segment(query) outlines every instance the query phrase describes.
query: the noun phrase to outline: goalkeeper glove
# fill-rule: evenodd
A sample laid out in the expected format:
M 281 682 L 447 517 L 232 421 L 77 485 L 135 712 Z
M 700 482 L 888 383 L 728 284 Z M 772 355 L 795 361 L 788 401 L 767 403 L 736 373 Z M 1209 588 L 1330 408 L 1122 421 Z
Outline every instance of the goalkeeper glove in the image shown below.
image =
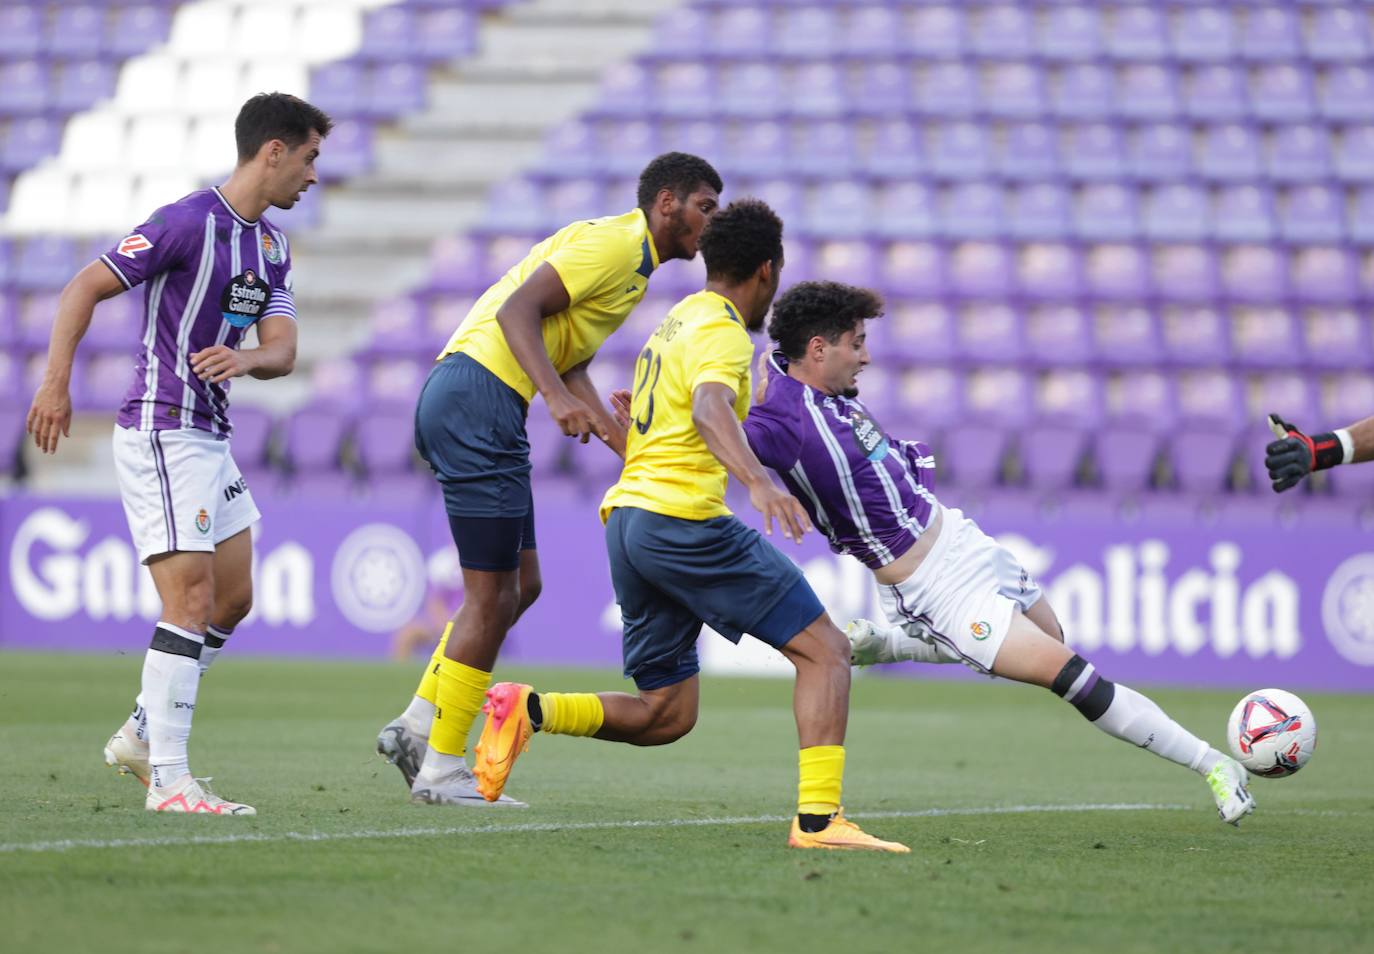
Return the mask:
M 1335 433 L 1324 433 L 1310 436 L 1302 432 L 1294 425 L 1284 421 L 1275 414 L 1269 414 L 1268 421 L 1271 429 L 1278 439 L 1267 445 L 1265 462 L 1274 492 L 1281 492 L 1294 486 L 1310 472 L 1331 468 L 1343 462 L 1344 448 Z

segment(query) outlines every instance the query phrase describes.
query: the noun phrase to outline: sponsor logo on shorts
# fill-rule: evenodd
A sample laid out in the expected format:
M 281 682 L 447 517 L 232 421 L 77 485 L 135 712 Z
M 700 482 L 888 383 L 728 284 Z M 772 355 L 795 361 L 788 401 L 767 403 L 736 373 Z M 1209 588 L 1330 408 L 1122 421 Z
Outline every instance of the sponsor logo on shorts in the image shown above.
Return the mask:
M 209 533 L 211 523 L 211 518 L 206 509 L 201 508 L 197 514 L 195 520 L 196 529 L 203 534 Z
M 990 624 L 984 621 L 979 621 L 971 624 L 970 628 L 972 635 L 975 640 L 983 640 L 989 637 L 992 631 Z

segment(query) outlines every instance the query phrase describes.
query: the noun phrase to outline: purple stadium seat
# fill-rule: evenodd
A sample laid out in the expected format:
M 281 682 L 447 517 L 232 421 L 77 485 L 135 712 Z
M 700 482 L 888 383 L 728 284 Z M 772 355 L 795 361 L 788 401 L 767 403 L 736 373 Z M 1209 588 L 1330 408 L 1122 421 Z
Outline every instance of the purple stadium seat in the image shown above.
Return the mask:
M 106 352 L 88 355 L 79 382 L 73 374 L 74 385 L 72 389 L 73 407 L 79 411 L 107 411 L 117 406 L 132 380 L 135 365 L 130 348 L 121 353 Z
M 1039 55 L 1048 60 L 1088 60 L 1096 58 L 1100 54 L 1102 46 L 1101 34 L 1102 28 L 1100 11 L 1087 6 L 1067 5 L 1051 7 L 1043 11 L 1037 32 L 1036 48 Z
M 1151 430 L 1138 426 L 1113 425 L 1096 434 L 1094 458 L 1098 475 L 1104 489 L 1125 494 L 1141 493 L 1149 489 L 1160 447 L 1160 437 Z
M 1232 66 L 1209 65 L 1196 68 L 1186 75 L 1182 88 L 1182 106 L 1184 114 L 1195 120 L 1214 122 L 1239 120 L 1246 115 L 1248 105 L 1245 78 L 1240 70 Z
M 1330 9 L 1314 10 L 1307 18 L 1305 36 L 1305 52 L 1310 59 L 1319 62 L 1349 62 L 1366 61 L 1370 55 L 1370 41 L 1367 11 L 1340 7 Z
M 1013 5 L 997 5 L 983 8 L 972 15 L 969 43 L 970 50 L 975 56 L 990 59 L 1018 59 L 1032 55 L 1031 41 L 1034 30 L 1034 20 L 1031 12 Z
M 718 88 L 717 109 L 725 115 L 752 118 L 771 118 L 775 116 L 783 93 L 783 81 L 777 66 L 771 63 L 755 61 L 739 61 L 725 64 L 718 73 Z
M 355 476 L 341 469 L 321 470 L 312 470 L 295 471 L 288 479 L 278 482 L 278 492 L 287 499 L 296 498 L 314 500 L 339 500 L 356 496 L 360 492 Z
M 1234 429 L 1236 422 L 1244 420 L 1243 395 L 1239 380 L 1220 367 L 1181 372 L 1175 380 L 1177 406 L 1181 423 L 1186 425 Z
M 1365 247 L 1374 246 L 1374 188 L 1366 186 L 1357 191 L 1348 209 L 1347 222 L 1347 234 L 1349 241 Z
M 888 6 L 866 5 L 853 8 L 847 12 L 840 38 L 840 49 L 849 56 L 862 57 L 885 56 L 899 52 L 902 48 L 903 20 L 902 13 Z
M 718 54 L 723 54 L 728 57 L 743 56 L 757 56 L 761 50 L 767 50 L 772 46 L 773 27 L 772 16 L 767 8 L 760 6 L 732 6 L 716 14 L 714 31 L 711 35 L 712 45 Z
M 1123 154 L 1120 133 L 1116 126 L 1102 123 L 1067 127 L 1063 132 L 1062 140 L 1063 168 L 1069 176 L 1076 179 L 1095 180 L 1116 180 L 1122 177 L 1126 164 Z
M 978 85 L 978 75 L 970 65 L 957 62 L 935 62 L 919 68 L 913 105 L 914 110 L 925 116 L 941 118 L 957 118 L 969 116 L 978 112 L 983 104 Z
M 1169 120 L 1179 113 L 1180 107 L 1173 74 L 1168 68 L 1153 64 L 1130 64 L 1119 69 L 1116 87 L 1117 106 L 1114 111 L 1118 116 L 1137 121 Z
M 712 35 L 714 18 L 712 13 L 699 7 L 688 6 L 671 9 L 659 15 L 655 21 L 652 49 L 661 50 L 670 50 L 679 55 L 694 57 L 703 55 L 710 50 L 709 39 Z
M 76 248 L 70 240 L 51 236 L 29 238 L 19 247 L 15 262 L 15 269 L 11 281 L 12 286 L 19 289 L 61 289 L 71 278 L 77 269 L 87 263 L 76 261 Z
M 1173 19 L 1170 45 L 1175 56 L 1182 61 L 1197 61 L 1218 62 L 1232 59 L 1236 51 L 1235 25 L 1231 11 L 1223 7 L 1201 7 L 1203 8 L 1179 10 Z
M 838 11 L 819 5 L 790 9 L 781 9 L 775 14 L 773 36 L 773 50 L 782 56 L 808 58 L 824 58 L 833 54 L 840 45 L 840 27 Z
M 1016 282 L 1020 293 L 1030 299 L 1056 301 L 1075 298 L 1082 294 L 1084 287 L 1083 269 L 1078 252 L 1071 246 L 1053 242 L 1033 242 L 1023 246 L 1016 257 Z
M 20 3 L 0 10 L 0 57 L 17 59 L 37 56 L 44 49 L 44 8 L 36 4 Z
M 926 160 L 928 169 L 938 177 L 956 179 L 981 178 L 985 176 L 990 165 L 990 146 L 985 128 L 978 124 L 963 122 L 931 126 L 926 136 Z
M 26 410 L 16 405 L 8 406 L 0 404 L 0 475 L 11 476 L 17 472 L 21 448 L 26 440 L 25 428 Z
M 647 121 L 615 121 L 602 122 L 596 126 L 593 144 L 594 154 L 588 157 L 591 162 L 576 173 L 582 175 L 609 174 L 637 177 L 647 163 L 662 151 L 656 125 Z M 558 153 L 548 154 L 551 161 L 559 164 Z M 564 171 L 572 171 L 565 166 Z
M 1290 367 L 1304 360 L 1304 348 L 1298 321 L 1288 309 L 1280 306 L 1236 307 L 1231 314 L 1231 338 L 1237 364 L 1252 368 L 1277 368 Z
M 1217 268 L 1213 251 L 1210 247 L 1201 245 L 1180 245 L 1169 244 L 1154 247 L 1151 263 L 1154 287 L 1161 297 L 1180 302 L 1213 302 L 1219 295 L 1217 284 Z
M 52 82 L 51 71 L 44 61 L 32 59 L 21 59 L 0 63 L 0 115 L 22 116 L 39 114 L 49 107 Z
M 1028 311 L 1024 325 L 1026 356 L 1039 364 L 1079 366 L 1090 364 L 1095 357 L 1093 346 L 1092 326 L 1089 315 L 1082 307 L 1072 304 L 1037 305 Z
M 920 5 L 911 11 L 903 37 L 905 47 L 911 55 L 921 59 L 957 57 L 963 53 L 966 41 L 964 15 L 961 9 L 954 5 L 944 5 L 930 6 Z
M 1210 126 L 1202 132 L 1196 159 L 1197 171 L 1205 178 L 1221 181 L 1247 180 L 1258 177 L 1261 171 L 1261 150 L 1257 135 L 1253 129 L 1240 125 Z
M 653 87 L 656 91 L 649 108 L 666 117 L 693 118 L 709 116 L 714 108 L 716 74 L 707 64 L 698 62 L 674 61 L 661 65 L 657 71 L 657 79 Z M 627 118 L 642 115 L 645 109 L 644 86 L 623 91 L 625 98 L 614 112 Z
M 1053 127 L 1037 122 L 1009 123 L 997 143 L 993 158 L 993 170 L 998 176 L 1006 179 L 1035 181 L 1055 177 L 1059 171 L 1060 165 L 1057 137 Z
M 1117 301 L 1140 301 L 1149 294 L 1151 287 L 1148 263 L 1144 251 L 1136 246 L 1123 244 L 1110 244 L 1093 246 L 1086 256 L 1084 264 L 1084 277 L 1089 293 L 1098 298 Z
M 362 32 L 362 43 L 357 55 L 360 59 L 383 62 L 396 62 L 410 59 L 415 55 L 419 40 L 417 33 L 414 13 L 402 4 L 369 11 L 365 16 Z
M 361 116 L 365 111 L 365 94 L 366 74 L 364 68 L 358 63 L 345 61 L 321 65 L 312 70 L 310 80 L 310 100 L 336 119 Z
M 926 167 L 923 136 L 918 127 L 905 119 L 892 119 L 878 122 L 873 132 L 872 142 L 860 154 L 860 169 L 874 176 L 896 178 L 907 178 L 920 174 Z
M 1320 390 L 1321 416 L 1326 421 L 1352 422 L 1368 416 L 1370 407 L 1374 407 L 1374 379 L 1365 371 L 1353 371 L 1324 377 Z
M 244 470 L 261 470 L 269 465 L 270 444 L 274 427 L 274 418 L 266 410 L 252 405 L 236 405 L 231 408 L 230 415 L 232 426 L 232 454 L 236 463 Z
M 849 72 L 846 98 L 850 109 L 856 114 L 881 118 L 906 113 L 912 97 L 910 69 L 904 64 L 888 59 L 856 64 Z
M 385 357 L 437 351 L 435 343 L 427 340 L 426 303 L 416 296 L 405 296 L 378 303 L 374 308 L 369 323 L 369 337 L 365 352 L 370 355 Z M 424 344 L 423 350 L 416 344 L 422 340 Z
M 861 287 L 874 285 L 876 279 L 877 269 L 871 247 L 864 241 L 824 241 L 814 248 L 814 272 L 830 279 Z M 798 275 L 806 268 L 806 263 L 801 263 Z M 877 331 L 874 336 L 880 336 L 883 332 Z
M 1361 296 L 1359 267 L 1355 258 L 1346 248 L 1317 246 L 1299 249 L 1292 255 L 1289 279 L 1294 297 L 1302 301 L 1324 303 L 1349 303 Z
M 660 148 L 686 152 L 700 156 L 720 156 L 722 149 L 722 139 L 719 124 L 706 120 L 696 120 L 665 124 L 661 126 L 658 138 Z
M 85 347 L 128 355 L 137 351 L 136 344 L 141 339 L 144 323 L 144 309 L 141 295 L 135 294 L 119 295 L 100 303 L 96 306 L 91 324 L 83 342 Z
M 104 49 L 107 54 L 122 58 L 137 55 L 166 41 L 170 31 L 171 13 L 166 7 L 153 4 L 113 7 L 111 17 L 106 23 Z
M 357 458 L 362 470 L 369 478 L 412 472 L 416 453 L 415 446 L 413 411 L 399 409 L 392 411 L 371 411 L 359 417 L 354 436 Z
M 1371 322 L 1366 314 L 1347 307 L 1311 307 L 1303 313 L 1302 329 L 1308 366 L 1322 368 L 1367 368 L 1367 357 L 1371 349 Z
M 1226 493 L 1232 465 L 1231 454 L 1218 453 L 1218 447 L 1231 447 L 1234 439 L 1233 429 L 1221 424 L 1202 426 L 1183 426 L 1173 435 L 1167 445 L 1173 473 L 1179 489 L 1189 493 L 1203 495 Z
M 1001 245 L 987 242 L 965 242 L 955 247 L 949 256 L 948 275 L 951 290 L 962 297 L 978 299 L 1001 298 L 1011 293 L 1015 284 L 1013 257 L 1009 249 Z
M 953 484 L 963 488 L 987 488 L 999 482 L 1010 439 L 1006 431 L 994 425 L 967 425 L 951 429 L 944 435 L 942 459 L 948 462 Z
M 1231 247 L 1222 254 L 1219 273 L 1223 293 L 1233 301 L 1262 302 L 1280 299 L 1287 292 L 1287 263 L 1282 251 L 1258 244 Z
M 956 355 L 972 365 L 1016 364 L 1024 354 L 1021 319 L 1015 309 L 1003 303 L 969 303 L 959 308 L 955 327 Z
M 1028 485 L 1041 491 L 1061 491 L 1073 487 L 1089 445 L 1089 432 L 1074 426 L 1038 423 L 1031 425 L 1020 432 L 1018 443 L 1020 459 Z
M 1334 162 L 1336 174 L 1340 179 L 1349 182 L 1367 183 L 1374 182 L 1374 126 L 1362 125 L 1331 132 L 1335 140 Z
M 891 294 L 915 297 L 940 295 L 945 289 L 945 257 L 942 249 L 936 243 L 913 241 L 893 241 L 881 249 L 880 267 L 883 287 Z
M 935 233 L 935 220 L 934 201 L 930 187 L 922 183 L 909 181 L 898 181 L 882 187 L 877 192 L 874 202 L 875 210 L 874 230 L 878 236 L 893 238 L 926 238 Z
M 1216 308 L 1200 307 L 1169 306 L 1161 310 L 1160 327 L 1166 358 L 1171 363 L 1188 366 L 1208 366 L 1225 364 L 1230 354 L 1230 333 L 1226 315 Z
M 1163 435 L 1176 425 L 1178 419 L 1177 394 L 1174 380 L 1156 370 L 1131 370 L 1108 378 L 1105 390 L 1105 409 L 1109 424 L 1109 430 L 1124 427 L 1131 427 Z
M 1128 138 L 1126 167 L 1132 176 L 1146 181 L 1171 181 L 1186 177 L 1191 172 L 1193 147 L 1191 132 L 1185 127 L 1173 124 L 1148 124 L 1135 129 Z
M 16 296 L 0 290 L 0 353 L 5 353 L 15 349 L 16 345 L 19 341 L 18 312 Z M 7 375 L 0 374 L 0 392 L 6 386 L 13 383 L 14 374 Z
M 1051 74 L 1049 85 L 1050 97 L 1054 114 L 1064 119 L 1077 120 L 1095 120 L 1105 118 L 1113 114 L 1115 105 L 1114 78 L 1112 71 L 1097 64 L 1085 63 L 1068 65 Z
M 1002 190 L 994 184 L 979 182 L 955 185 L 942 190 L 938 204 L 937 229 L 940 235 L 956 239 L 983 239 L 995 237 L 1002 233 L 1005 225 L 1006 211 Z
M 1217 191 L 1212 226 L 1213 237 L 1224 242 L 1242 243 L 1271 241 L 1275 236 L 1277 231 L 1275 215 L 1269 190 L 1254 186 L 1242 185 L 1223 188 Z
M 461 9 L 438 9 L 418 13 L 415 30 L 418 40 L 418 49 L 421 56 L 429 61 L 443 61 L 468 55 L 476 51 L 476 34 L 478 26 L 473 11 Z
M 791 155 L 790 164 L 793 171 L 802 174 L 829 177 L 844 177 L 853 172 L 856 162 L 856 149 L 852 125 L 841 121 L 829 120 L 825 121 L 800 123 L 792 129 Z
M 893 353 L 909 362 L 918 361 L 938 364 L 951 362 L 955 354 L 954 325 L 954 313 L 948 304 L 940 302 L 900 300 L 888 303 L 888 315 L 883 320 L 888 323 L 886 342 Z
M 329 137 L 328 161 L 320 166 L 321 177 L 326 181 L 336 181 L 359 176 L 371 170 L 374 164 L 373 151 L 373 126 L 367 122 L 340 118 L 335 123 Z
M 28 350 L 41 353 L 46 350 L 50 337 L 58 304 L 58 292 L 51 290 L 40 292 L 32 292 L 21 297 L 18 302 L 15 327 L 17 341 Z
M 802 231 L 806 234 L 839 238 L 854 238 L 870 234 L 873 220 L 871 197 L 867 185 L 859 181 L 839 179 L 819 183 L 810 190 L 801 222 Z
M 1318 86 L 1321 115 L 1328 120 L 1343 122 L 1366 122 L 1374 120 L 1374 73 L 1368 65 L 1350 65 L 1330 69 L 1321 78 Z
M 1266 172 L 1271 179 L 1288 182 L 1302 182 L 1326 179 L 1331 173 L 1331 161 L 1326 129 L 1309 125 L 1288 125 L 1276 129 L 1271 135 L 1265 160 Z
M 672 88 L 658 82 L 654 72 L 645 64 L 634 62 L 624 62 L 611 65 L 603 74 L 597 98 L 597 112 L 606 115 L 642 117 L 645 109 L 644 90 L 652 88 L 660 91 L 656 99 L 672 95 Z
M 508 231 L 540 231 L 546 217 L 543 207 L 545 190 L 538 184 L 527 179 L 508 179 L 496 183 L 488 193 L 483 222 L 489 228 Z
M 1113 9 L 1108 16 L 1104 42 L 1105 51 L 1112 58 L 1122 60 L 1140 60 L 1155 61 L 1165 59 L 1168 54 L 1165 12 L 1161 9 L 1145 5 L 1125 5 Z
M 309 474 L 328 473 L 339 469 L 342 444 L 352 422 L 350 418 L 333 407 L 321 402 L 297 411 L 286 421 L 283 444 L 295 474 Z
M 102 52 L 106 11 L 103 6 L 83 5 L 62 5 L 53 10 L 44 41 L 45 50 L 50 56 L 79 59 L 94 57 Z
M 31 117 L 9 121 L 0 133 L 0 176 L 16 173 L 35 165 L 42 159 L 57 153 L 61 146 L 62 125 L 60 121 L 42 117 Z
M 1281 237 L 1289 242 L 1300 243 L 1340 242 L 1344 235 L 1344 204 L 1342 198 L 1333 190 L 1324 186 L 1309 185 L 1292 189 L 1279 202 L 1279 226 Z
M 1257 62 L 1289 61 L 1301 56 L 1297 11 L 1280 6 L 1246 9 L 1243 19 L 1239 39 L 1240 54 L 1244 59 Z
M 788 128 L 782 121 L 751 121 L 732 123 L 726 128 L 721 155 L 721 162 L 731 175 L 764 176 L 775 176 L 784 172 L 790 153 L 788 146 Z
M 1197 241 L 1208 237 L 1211 231 L 1210 199 L 1206 191 L 1194 185 L 1176 184 L 1163 186 L 1152 191 L 1144 203 L 1142 224 L 1145 237 L 1157 241 Z
M 1269 122 L 1299 122 L 1308 120 L 1314 113 L 1314 106 L 1309 78 L 1306 72 L 1291 64 L 1259 67 L 1251 76 L 1249 86 L 1251 109 L 1254 116 L 1261 120 Z
M 1026 239 L 1062 239 L 1068 235 L 1072 226 L 1071 218 L 1072 200 L 1069 192 L 1063 186 L 1047 183 L 1037 183 L 1024 186 L 1011 194 L 1007 212 L 1006 231 L 1012 237 Z
M 404 357 L 384 359 L 374 362 L 367 372 L 367 393 L 370 404 L 369 413 L 379 408 L 398 410 L 411 415 L 432 365 L 432 360 L 414 360 L 408 355 Z M 438 350 L 436 346 L 431 346 L 430 351 Z
M 551 183 L 546 192 L 545 225 L 549 228 L 559 228 L 567 222 L 596 218 L 604 214 L 607 207 L 604 188 L 600 179 L 566 179 Z
M 1112 241 L 1130 239 L 1138 233 L 1138 215 L 1135 192 L 1128 187 L 1116 184 L 1100 183 L 1088 185 L 1079 190 L 1075 203 L 1073 225 L 1075 234 L 1086 239 L 1096 241 Z
M 993 117 L 1015 119 L 1037 118 L 1047 112 L 1047 103 L 1043 91 L 1040 72 L 1032 65 L 1021 63 L 986 64 L 981 71 L 980 95 L 984 110 Z
M 367 115 L 379 118 L 393 118 L 402 114 L 417 111 L 425 105 L 427 80 L 424 67 L 408 62 L 395 62 L 375 66 L 370 72 L 366 89 L 365 100 Z
M 113 64 L 98 60 L 64 62 L 55 71 L 55 81 L 51 97 L 51 107 L 60 112 L 73 112 L 86 109 L 98 102 L 112 96 L 115 90 L 116 70 Z
M 742 182 L 737 186 L 738 194 L 754 196 L 767 202 L 784 222 L 800 219 L 804 205 L 805 192 L 801 183 L 790 178 L 780 177 Z
M 1267 414 L 1281 409 L 1285 419 L 1295 421 L 1310 421 L 1320 417 L 1316 382 L 1309 375 L 1290 371 L 1279 371 L 1255 376 L 1248 383 L 1246 399 L 1246 418 L 1264 429 L 1269 435 L 1266 441 L 1263 437 L 1256 447 L 1261 447 L 1273 438 L 1264 422 Z M 1261 463 L 1263 454 L 1256 454 Z

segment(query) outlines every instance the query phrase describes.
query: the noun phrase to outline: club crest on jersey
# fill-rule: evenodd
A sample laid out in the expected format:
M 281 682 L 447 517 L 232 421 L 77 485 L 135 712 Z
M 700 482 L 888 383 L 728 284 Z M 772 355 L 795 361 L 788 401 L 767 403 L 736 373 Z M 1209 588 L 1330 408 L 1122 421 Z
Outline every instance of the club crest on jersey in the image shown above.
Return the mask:
M 970 628 L 973 638 L 980 641 L 984 640 L 990 636 L 992 631 L 990 624 L 984 621 L 979 621 L 971 624 Z
M 135 259 L 137 253 L 153 249 L 153 244 L 140 233 L 134 233 L 122 239 L 117 248 L 117 254 L 130 259 Z
M 271 234 L 263 231 L 261 240 L 263 253 L 266 260 L 271 264 L 278 265 L 282 263 L 283 259 L 282 250 Z
M 889 442 L 876 422 L 865 413 L 854 408 L 850 413 L 850 420 L 856 440 L 868 460 L 876 462 L 885 458 L 889 449 Z
M 267 283 L 253 269 L 248 269 L 234 278 L 226 285 L 221 297 L 221 311 L 224 319 L 236 328 L 245 329 L 254 323 L 266 308 L 271 298 L 271 291 Z
M 197 514 L 195 520 L 195 524 L 196 528 L 200 533 L 205 534 L 209 532 L 211 524 L 211 518 L 206 509 L 201 508 Z

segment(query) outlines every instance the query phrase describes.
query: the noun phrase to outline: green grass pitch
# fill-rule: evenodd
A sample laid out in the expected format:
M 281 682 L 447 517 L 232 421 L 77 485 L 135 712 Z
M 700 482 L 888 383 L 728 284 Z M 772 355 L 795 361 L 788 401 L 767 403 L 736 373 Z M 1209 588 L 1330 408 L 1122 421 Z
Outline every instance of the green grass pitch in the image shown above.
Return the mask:
M 535 736 L 508 789 L 533 805 L 527 810 L 434 808 L 408 805 L 399 775 L 371 752 L 375 731 L 409 699 L 420 665 L 222 659 L 201 688 L 191 764 L 225 794 L 257 805 L 256 819 L 158 817 L 142 811 L 142 786 L 103 767 L 100 747 L 128 711 L 141 659 L 0 653 L 0 944 L 5 950 L 92 952 L 522 951 L 881 952 L 932 950 L 1046 952 L 1223 951 L 1349 951 L 1374 949 L 1374 698 L 1303 693 L 1320 721 L 1315 760 L 1293 779 L 1253 781 L 1260 810 L 1237 830 L 1219 822 L 1201 779 L 1096 732 L 1046 691 L 1008 684 L 940 683 L 870 676 L 855 680 L 848 745 L 846 806 L 870 831 L 911 844 L 910 856 L 797 852 L 783 847 L 797 780 L 788 683 L 706 677 L 697 730 L 676 745 L 646 751 L 583 739 Z M 1218 744 L 1236 692 L 1158 691 L 1150 694 L 1181 722 Z M 511 670 L 501 672 L 553 690 L 624 688 L 617 673 Z

